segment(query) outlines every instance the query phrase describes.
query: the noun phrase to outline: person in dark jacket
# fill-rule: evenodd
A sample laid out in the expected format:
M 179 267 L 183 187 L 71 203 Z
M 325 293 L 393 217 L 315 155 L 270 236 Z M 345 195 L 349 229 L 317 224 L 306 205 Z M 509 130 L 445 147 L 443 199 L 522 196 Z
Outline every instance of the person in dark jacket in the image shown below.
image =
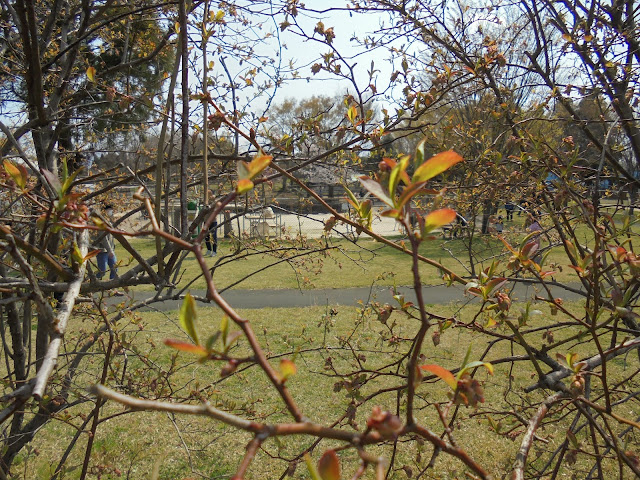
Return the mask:
M 206 256 L 210 256 L 212 257 L 217 255 L 217 230 L 218 224 L 217 219 L 214 219 L 210 226 L 206 235 L 205 236 L 205 242 L 207 250 Z

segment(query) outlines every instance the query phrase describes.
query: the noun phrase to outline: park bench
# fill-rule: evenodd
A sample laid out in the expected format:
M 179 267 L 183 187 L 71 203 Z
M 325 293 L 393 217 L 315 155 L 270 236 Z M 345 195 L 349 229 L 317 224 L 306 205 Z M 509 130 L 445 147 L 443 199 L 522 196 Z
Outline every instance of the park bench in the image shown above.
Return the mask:
M 461 237 L 465 235 L 468 231 L 468 222 L 465 218 L 458 214 L 457 215 L 457 220 L 448 224 L 443 226 L 441 230 L 443 238 L 451 240 L 455 237 Z
M 260 237 L 264 238 L 272 235 L 279 236 L 281 224 L 281 220 L 273 211 L 271 207 L 269 207 L 247 214 L 246 217 L 249 221 L 249 228 L 250 236 L 255 237 Z

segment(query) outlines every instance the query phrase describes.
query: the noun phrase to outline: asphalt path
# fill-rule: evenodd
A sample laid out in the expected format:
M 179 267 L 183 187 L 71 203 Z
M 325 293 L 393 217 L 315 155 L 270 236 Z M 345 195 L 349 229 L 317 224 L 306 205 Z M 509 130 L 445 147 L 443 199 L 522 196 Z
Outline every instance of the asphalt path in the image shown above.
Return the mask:
M 236 309 L 282 308 L 336 305 L 357 306 L 361 302 L 367 303 L 374 301 L 382 303 L 397 304 L 391 287 L 374 286 L 353 288 L 296 290 L 290 289 L 273 290 L 269 289 L 253 290 L 232 289 L 222 294 L 226 301 Z M 477 297 L 465 292 L 463 286 L 423 286 L 423 297 L 426 304 L 462 304 L 479 301 Z M 546 292 L 538 286 L 517 282 L 512 295 L 512 301 L 528 301 L 538 295 L 546 298 Z M 166 300 L 153 303 L 143 309 L 167 311 L 179 309 L 182 300 Z M 554 286 L 551 291 L 554 298 L 561 298 L 566 301 L 584 298 L 582 295 L 560 287 Z M 397 287 L 397 293 L 405 296 L 405 301 L 416 302 L 416 296 L 414 288 L 407 286 Z M 135 302 L 148 299 L 153 295 L 149 292 L 138 291 L 127 294 Z M 194 290 L 190 292 L 193 296 L 205 298 L 205 291 Z M 570 284 L 569 288 L 577 290 L 581 287 L 577 284 Z M 112 302 L 122 302 L 123 297 L 113 297 Z

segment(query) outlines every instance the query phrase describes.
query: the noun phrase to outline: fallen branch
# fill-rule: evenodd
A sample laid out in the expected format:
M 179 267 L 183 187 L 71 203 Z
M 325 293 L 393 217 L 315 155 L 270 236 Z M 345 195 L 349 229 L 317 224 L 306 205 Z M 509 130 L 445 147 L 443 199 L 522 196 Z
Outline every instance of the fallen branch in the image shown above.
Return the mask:
M 604 360 L 602 355 L 596 355 L 585 361 L 585 370 L 591 370 L 598 366 L 600 366 L 603 362 L 624 354 L 630 350 L 640 347 L 640 337 L 636 337 L 612 348 L 604 352 Z M 550 388 L 554 389 L 560 380 L 573 374 L 574 372 L 564 367 L 562 370 L 556 370 L 544 376 L 535 384 L 525 388 L 524 392 L 529 393 L 539 388 Z

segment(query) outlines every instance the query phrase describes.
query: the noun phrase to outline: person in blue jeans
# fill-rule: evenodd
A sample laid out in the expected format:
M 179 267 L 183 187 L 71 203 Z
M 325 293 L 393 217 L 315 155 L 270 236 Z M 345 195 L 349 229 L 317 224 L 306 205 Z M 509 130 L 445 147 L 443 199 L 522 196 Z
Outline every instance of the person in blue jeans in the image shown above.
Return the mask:
M 118 278 L 117 269 L 117 259 L 115 253 L 115 246 L 113 236 L 108 232 L 104 232 L 104 236 L 97 242 L 96 249 L 100 250 L 97 256 L 97 261 L 98 267 L 97 278 L 102 279 L 107 270 L 107 266 L 110 271 L 110 279 L 112 280 Z M 110 219 L 113 213 L 113 209 L 109 204 L 105 208 L 105 215 Z

